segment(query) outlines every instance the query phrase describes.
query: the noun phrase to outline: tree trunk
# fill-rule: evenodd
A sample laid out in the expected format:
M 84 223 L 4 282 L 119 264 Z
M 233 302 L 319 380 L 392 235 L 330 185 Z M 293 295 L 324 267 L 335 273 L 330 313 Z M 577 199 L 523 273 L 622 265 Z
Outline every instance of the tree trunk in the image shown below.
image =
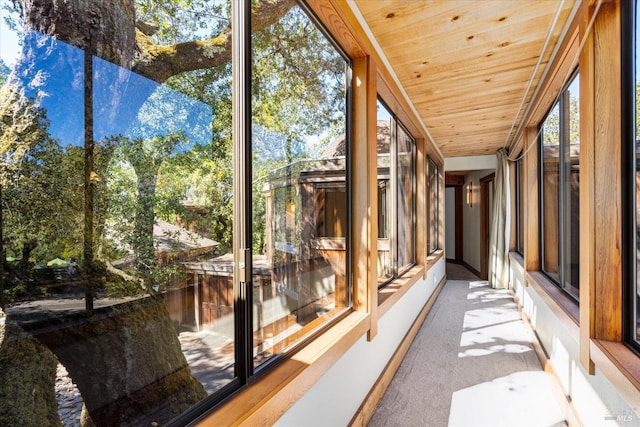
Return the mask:
M 135 19 L 135 4 L 133 0 L 106 1 L 90 0 L 24 0 L 25 30 L 35 30 L 43 34 L 53 37 L 80 49 L 91 52 L 97 56 L 127 69 L 131 69 L 134 57 L 136 44 L 134 23 Z
M 128 426 L 149 425 L 153 422 L 164 424 L 207 396 L 203 387 L 191 374 L 189 366 L 183 354 L 173 325 L 162 298 L 147 297 L 143 299 L 117 305 L 95 309 L 94 317 L 88 319 L 80 314 L 68 314 L 62 318 L 49 318 L 35 323 L 31 321 L 23 326 L 52 351 L 66 368 L 81 394 L 88 413 L 96 426 Z M 20 380 L 14 379 L 7 385 L 13 385 Z
M 135 169 L 137 176 L 137 191 L 136 206 L 135 223 L 133 235 L 133 248 L 136 259 L 136 269 L 143 274 L 148 275 L 155 264 L 155 251 L 153 237 L 153 228 L 155 221 L 155 215 L 154 211 L 157 175 L 159 168 L 154 165 L 148 167 L 143 170 L 139 167 Z
M 91 179 L 94 167 L 93 113 L 93 59 L 94 43 L 90 34 L 89 39 L 89 50 L 85 51 L 84 66 L 84 159 L 84 221 L 83 244 L 83 266 L 85 273 L 85 308 L 87 316 L 93 316 L 94 300 L 94 291 L 96 286 L 94 276 L 94 218 L 95 214 L 94 207 L 94 187 L 93 180 Z

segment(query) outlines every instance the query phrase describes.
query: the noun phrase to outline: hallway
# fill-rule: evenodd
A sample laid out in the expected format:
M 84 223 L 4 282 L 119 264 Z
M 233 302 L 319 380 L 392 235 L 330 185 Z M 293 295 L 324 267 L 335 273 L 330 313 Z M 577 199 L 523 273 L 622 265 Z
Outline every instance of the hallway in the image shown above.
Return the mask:
M 525 426 L 549 426 L 566 425 L 558 403 L 552 377 L 543 371 L 532 344 L 533 335 L 522 320 L 509 291 L 492 289 L 463 267 L 447 263 L 448 280 L 426 319 L 370 422 L 369 426 L 462 426 L 466 427 Z

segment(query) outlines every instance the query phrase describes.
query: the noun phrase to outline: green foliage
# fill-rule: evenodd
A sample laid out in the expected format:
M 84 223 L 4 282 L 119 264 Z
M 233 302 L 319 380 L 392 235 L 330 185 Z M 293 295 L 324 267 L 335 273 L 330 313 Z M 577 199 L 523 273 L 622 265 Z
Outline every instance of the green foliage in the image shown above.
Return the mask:
M 110 298 L 119 298 L 135 296 L 141 295 L 144 293 L 142 289 L 139 284 L 122 280 L 117 280 L 113 281 L 105 281 L 104 287 L 105 295 Z
M 255 123 L 286 136 L 288 140 L 300 142 L 310 136 L 322 134 L 337 121 L 344 120 L 344 77 L 345 69 L 344 60 L 300 8 L 294 7 L 279 21 L 252 38 L 253 78 L 253 119 Z
M 230 2 L 226 1 L 194 0 L 136 0 L 136 10 L 138 19 L 154 26 L 159 30 L 153 36 L 155 41 L 160 44 L 168 44 L 193 40 L 195 35 L 199 38 L 207 38 L 217 35 L 229 23 L 230 11 Z
M 24 283 L 16 283 L 14 284 L 10 284 L 4 291 L 4 300 L 9 303 L 18 301 L 23 300 L 30 296 L 32 294 Z
M 82 239 L 82 191 L 82 178 L 77 172 L 78 164 L 82 164 L 82 150 L 76 147 L 62 147 L 48 133 L 49 122 L 45 118 L 45 111 L 30 101 L 21 97 L 7 85 L 2 89 L 7 95 L 12 107 L 2 109 L 3 115 L 0 125 L 0 149 L 2 172 L 1 178 L 3 206 L 3 233 L 7 255 L 17 258 L 31 258 L 35 262 L 45 262 L 64 253 L 71 256 L 79 256 Z
M 181 188 L 184 200 L 188 203 L 208 210 L 209 214 L 191 219 L 198 223 L 196 229 L 203 230 L 202 234 L 220 243 L 217 249 L 217 253 L 227 253 L 231 248 L 233 175 L 232 148 L 231 70 L 230 63 L 214 69 L 199 70 L 175 76 L 168 80 L 167 85 L 172 88 L 210 106 L 212 114 L 211 129 L 211 139 L 205 144 L 196 144 L 189 150 L 176 156 L 167 163 L 166 174 L 167 185 L 166 190 Z M 159 182 L 165 178 L 160 175 Z
M 212 69 L 203 69 L 174 75 L 152 93 L 137 111 L 129 137 L 115 136 L 94 142 L 94 154 L 90 182 L 84 182 L 85 150 L 78 146 L 64 147 L 50 135 L 46 112 L 32 100 L 20 98 L 20 89 L 4 85 L 1 101 L 0 139 L 3 228 L 7 255 L 20 259 L 30 266 L 56 258 L 83 262 L 84 215 L 93 215 L 94 231 L 92 244 L 98 262 L 122 260 L 132 253 L 139 259 L 138 273 L 143 273 L 149 284 L 166 282 L 174 272 L 157 267 L 154 253 L 153 224 L 160 219 L 173 223 L 185 217 L 198 232 L 219 242 L 218 253 L 231 251 L 233 214 L 232 111 L 231 63 Z M 298 159 L 319 155 L 334 137 L 344 132 L 344 79 L 345 67 L 343 59 L 299 7 L 294 7 L 278 22 L 253 36 L 253 122 L 266 132 L 255 136 L 252 188 L 253 218 L 253 245 L 255 253 L 263 253 L 266 245 L 266 212 L 264 188 L 270 172 Z M 155 42 L 165 44 L 209 38 L 217 35 L 229 26 L 230 1 L 184 0 L 136 0 L 137 19 L 157 29 L 151 37 Z M 188 98 L 204 105 L 207 115 L 193 119 L 180 102 Z M 120 280 L 109 280 L 108 293 L 129 295 L 136 290 Z M 94 211 L 85 213 L 84 187 L 92 184 L 94 191 Z M 284 148 L 273 154 L 267 134 L 278 135 Z M 0 63 L 0 84 L 6 79 L 9 69 Z M 197 215 L 185 207 L 196 207 Z M 173 91 L 185 98 L 171 97 Z
M 0 87 L 2 87 L 5 83 L 11 71 L 7 65 L 6 65 L 2 59 L 0 59 Z
M 550 145 L 559 144 L 560 138 L 560 111 L 559 104 L 556 104 L 545 119 L 543 127 L 543 137 L 545 145 Z M 579 114 L 579 99 L 576 95 L 569 98 L 569 121 L 570 143 L 580 143 Z
M 130 139 L 121 137 L 112 157 L 109 175 L 108 196 L 114 203 L 108 203 L 111 210 L 110 217 L 120 219 L 112 222 L 116 239 L 127 243 L 131 248 L 136 258 L 137 270 L 147 273 L 155 266 L 155 253 L 153 237 L 153 228 L 156 217 L 156 207 L 165 208 L 164 214 L 168 215 L 169 208 L 179 206 L 178 200 L 158 202 L 157 185 L 161 167 L 179 145 L 185 143 L 185 136 L 179 133 L 162 136 L 156 135 L 146 139 Z

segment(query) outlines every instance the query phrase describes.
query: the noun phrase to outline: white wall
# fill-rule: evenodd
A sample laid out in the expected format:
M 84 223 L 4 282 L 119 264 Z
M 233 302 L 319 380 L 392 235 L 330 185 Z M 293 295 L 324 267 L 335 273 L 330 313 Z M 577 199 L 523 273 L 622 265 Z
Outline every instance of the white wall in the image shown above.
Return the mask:
M 445 172 L 464 171 L 486 170 L 490 169 L 494 171 L 497 167 L 497 159 L 496 155 L 486 155 L 482 156 L 477 156 L 455 157 L 445 158 Z
M 640 419 L 629 405 L 624 401 L 611 384 L 596 367 L 595 375 L 589 375 L 582 367 L 579 361 L 579 331 L 577 325 L 571 330 L 567 329 L 566 324 L 559 319 L 545 303 L 540 294 L 531 286 L 524 287 L 524 279 L 519 269 L 511 268 L 511 281 L 513 289 L 523 308 L 523 312 L 529 319 L 544 349 L 566 395 L 569 396 L 584 426 L 640 426 Z
M 446 187 L 445 192 L 445 257 L 449 259 L 455 259 L 456 248 L 455 241 L 455 216 L 456 212 L 455 207 L 455 187 Z
M 379 320 L 377 336 L 369 343 L 365 335 L 339 360 L 335 363 L 311 389 L 305 394 L 276 422 L 275 426 L 307 427 L 346 426 L 355 414 L 373 386 L 405 335 L 445 274 L 445 261 L 443 257 L 429 271 L 426 279 L 417 283 Z

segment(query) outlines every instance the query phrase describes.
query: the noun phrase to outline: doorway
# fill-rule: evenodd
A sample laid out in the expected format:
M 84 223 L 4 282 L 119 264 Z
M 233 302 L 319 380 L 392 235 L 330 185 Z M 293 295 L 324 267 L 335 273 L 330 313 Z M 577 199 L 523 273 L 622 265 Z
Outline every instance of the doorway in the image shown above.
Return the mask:
M 445 226 L 445 257 L 447 262 L 451 262 L 459 264 L 463 262 L 463 192 L 464 176 L 446 173 L 445 178 L 445 217 L 454 220 L 453 227 L 449 226 Z
M 488 280 L 489 245 L 490 239 L 490 231 L 493 214 L 492 210 L 494 193 L 494 185 L 495 173 L 492 173 L 480 179 L 480 185 L 481 201 L 480 205 L 481 209 L 480 228 L 480 268 L 480 280 Z

